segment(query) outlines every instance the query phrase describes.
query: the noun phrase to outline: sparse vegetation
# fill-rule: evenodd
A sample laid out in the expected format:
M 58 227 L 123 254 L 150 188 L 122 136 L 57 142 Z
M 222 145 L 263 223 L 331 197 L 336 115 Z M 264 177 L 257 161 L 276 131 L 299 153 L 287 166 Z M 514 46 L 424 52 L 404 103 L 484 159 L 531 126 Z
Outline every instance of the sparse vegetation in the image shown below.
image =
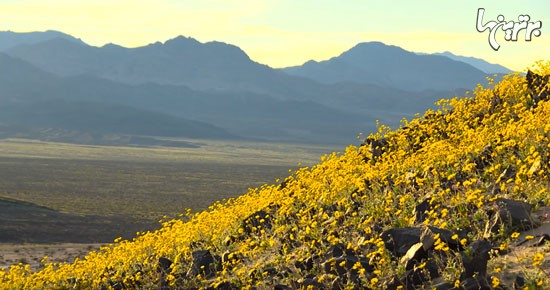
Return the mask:
M 518 252 L 522 245 L 537 240 L 526 233 L 548 223 L 547 217 L 531 218 L 531 209 L 540 210 L 549 205 L 550 172 L 550 109 L 548 80 L 534 85 L 518 74 L 512 74 L 488 88 L 478 87 L 467 98 L 441 101 L 438 111 L 427 111 L 422 117 L 403 123 L 403 128 L 392 131 L 383 126 L 360 147 L 348 146 L 343 153 L 324 155 L 319 164 L 298 169 L 277 184 L 264 185 L 236 198 L 214 203 L 207 210 L 196 213 L 182 213 L 180 217 L 164 221 L 161 230 L 139 234 L 133 241 L 120 239 L 70 264 L 46 263 L 42 270 L 34 272 L 26 265 L 13 266 L 0 273 L 0 282 L 8 288 L 113 289 L 141 288 L 182 289 L 300 289 L 418 289 L 501 289 L 512 286 L 508 274 L 512 274 L 519 289 L 547 289 L 550 285 L 548 253 L 550 244 L 545 238 L 530 251 Z M 550 75 L 550 62 L 541 63 L 533 70 L 539 75 Z M 515 256 L 531 264 L 513 263 L 511 258 L 504 264 L 498 264 L 498 259 Z
M 289 169 L 297 167 L 298 160 L 311 165 L 321 152 L 330 152 L 328 148 L 301 145 L 234 142 L 220 142 L 208 140 L 185 140 L 197 144 L 200 148 L 148 148 L 89 146 L 9 139 L 0 141 L 0 217 L 0 242 L 19 243 L 57 243 L 61 242 L 106 243 L 111 242 L 117 237 L 133 238 L 137 231 L 151 230 L 160 226 L 158 221 L 164 216 L 175 217 L 187 208 L 197 211 L 205 209 L 216 200 L 237 196 L 248 189 L 287 175 Z

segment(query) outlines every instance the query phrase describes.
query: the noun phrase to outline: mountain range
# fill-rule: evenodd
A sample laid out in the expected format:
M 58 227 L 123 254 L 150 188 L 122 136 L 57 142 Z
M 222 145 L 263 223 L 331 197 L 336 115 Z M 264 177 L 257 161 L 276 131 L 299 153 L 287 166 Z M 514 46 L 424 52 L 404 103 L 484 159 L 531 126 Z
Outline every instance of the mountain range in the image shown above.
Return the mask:
M 252 61 L 239 47 L 221 42 L 202 43 L 192 38 L 180 36 L 162 43 L 158 42 L 143 47 L 127 48 L 112 44 L 96 48 L 62 32 L 49 31 L 30 33 L 0 32 L 0 129 L 0 137 L 23 136 L 45 138 L 43 132 L 72 132 L 59 139 L 71 142 L 75 135 L 85 134 L 98 136 L 88 143 L 99 143 L 108 134 L 169 137 L 261 139 L 271 141 L 328 143 L 346 144 L 354 141 L 358 133 L 375 130 L 375 119 L 395 127 L 403 117 L 409 117 L 424 110 L 440 98 L 454 96 L 474 87 L 478 83 L 484 83 L 487 73 L 468 63 L 471 59 L 456 60 L 444 55 L 420 55 L 378 42 L 361 43 L 338 56 L 323 62 L 309 61 L 302 66 L 277 69 Z

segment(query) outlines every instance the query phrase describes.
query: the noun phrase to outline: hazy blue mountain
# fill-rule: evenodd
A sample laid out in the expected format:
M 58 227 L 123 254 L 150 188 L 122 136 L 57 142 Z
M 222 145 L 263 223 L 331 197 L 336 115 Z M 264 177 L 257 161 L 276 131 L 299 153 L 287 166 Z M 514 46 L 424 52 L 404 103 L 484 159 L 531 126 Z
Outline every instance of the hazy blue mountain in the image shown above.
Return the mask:
M 160 113 L 137 109 L 132 107 L 94 102 L 81 102 L 62 100 L 49 100 L 40 102 L 22 103 L 13 103 L 0 106 L 0 123 L 28 128 L 52 128 L 86 132 L 98 134 L 117 134 L 174 137 L 218 139 L 236 138 L 236 136 L 228 133 L 222 129 L 206 123 L 179 118 Z
M 220 42 L 201 43 L 194 39 L 180 36 L 164 43 L 159 42 L 136 48 L 126 48 L 112 44 L 101 47 L 95 47 L 61 38 L 55 38 L 40 43 L 20 45 L 7 51 L 10 55 L 24 60 L 46 71 L 61 76 L 73 76 L 85 74 L 129 84 L 155 83 L 159 84 L 184 85 L 194 89 L 214 91 L 251 91 L 259 93 L 268 93 L 274 96 L 285 97 L 292 95 L 302 97 L 306 94 L 315 95 L 316 84 L 308 80 L 301 80 L 253 61 L 238 47 Z
M 82 43 L 81 39 L 77 39 L 67 34 L 56 31 L 50 30 L 43 32 L 38 32 L 18 33 L 10 31 L 0 31 L 0 51 L 5 51 L 19 45 L 24 44 L 33 44 L 45 41 L 56 38 L 60 38 L 68 40 L 72 42 L 78 42 Z
M 310 101 L 347 110 L 369 112 L 377 110 L 377 103 L 388 103 L 386 99 L 394 101 L 397 95 L 403 99 L 409 97 L 402 92 L 407 90 L 409 95 L 416 95 L 415 87 L 400 79 L 392 80 L 401 74 L 385 69 L 365 71 L 354 66 L 361 65 L 362 55 L 354 56 L 358 50 L 363 50 L 367 44 L 358 46 L 344 55 L 349 62 L 331 62 L 326 66 L 310 62 L 303 66 L 304 72 L 312 71 L 303 77 L 290 75 L 252 61 L 244 52 L 235 46 L 218 42 L 200 43 L 194 39 L 181 36 L 163 43 L 155 43 L 147 46 L 130 49 L 111 44 L 101 47 L 94 47 L 61 39 L 55 39 L 32 45 L 23 45 L 10 50 L 10 54 L 25 60 L 45 70 L 61 76 L 73 76 L 85 74 L 129 84 L 139 84 L 154 83 L 164 85 L 184 85 L 195 90 L 208 91 L 216 91 L 225 93 L 250 92 L 288 100 Z M 422 80 L 424 85 L 416 91 L 427 89 L 444 92 L 436 95 L 425 95 L 426 100 L 409 107 L 407 113 L 413 114 L 432 104 L 432 99 L 450 96 L 458 88 L 472 88 L 458 78 L 450 80 L 446 84 L 440 80 L 440 73 Z M 352 81 L 365 86 L 350 85 L 358 90 L 345 89 L 340 86 L 333 86 L 328 79 L 341 75 L 343 71 L 352 76 L 337 79 L 340 81 Z M 403 54 L 411 54 L 396 47 L 388 47 L 380 44 L 378 54 L 392 54 L 392 51 Z M 468 84 L 484 81 L 484 75 L 473 69 L 475 75 Z M 362 80 L 388 79 L 382 82 L 377 81 L 367 82 Z M 448 59 L 437 56 L 452 65 L 456 63 Z M 410 68 L 395 68 L 395 70 L 406 71 Z M 306 77 L 324 82 L 321 84 Z M 413 85 L 420 83 L 415 78 Z M 347 101 L 354 98 L 353 104 Z M 407 103 L 406 99 L 399 103 Z M 379 120 L 385 116 L 377 116 Z
M 280 141 L 338 143 L 351 143 L 360 131 L 374 126 L 374 119 L 358 114 L 346 112 L 311 101 L 291 100 L 282 100 L 271 96 L 248 92 L 201 92 L 192 90 L 184 86 L 153 84 L 128 85 L 87 75 L 71 77 L 58 77 L 40 70 L 21 60 L 0 54 L 0 85 L 3 89 L 0 95 L 0 122 L 26 125 L 39 124 L 73 130 L 80 129 L 90 131 L 114 132 L 117 124 L 121 123 L 121 116 L 128 121 L 119 127 L 119 133 L 149 135 L 155 135 L 153 128 L 159 128 L 158 136 L 171 136 L 190 137 L 190 133 L 178 130 L 177 126 L 191 126 L 182 122 L 181 118 L 190 119 L 216 125 L 240 136 Z M 223 134 L 211 128 L 202 137 L 224 138 Z M 135 131 L 141 127 L 149 128 L 147 132 Z M 92 124 L 95 118 L 105 119 Z M 101 116 L 103 110 L 109 116 Z M 27 117 L 32 124 L 25 122 Z M 12 75 L 11 71 L 20 71 Z M 82 121 L 75 121 L 80 116 Z
M 324 83 L 352 82 L 377 85 L 410 91 L 467 89 L 472 88 L 478 83 L 483 82 L 486 74 L 470 65 L 452 60 L 447 57 L 435 55 L 418 55 L 395 46 L 391 46 L 378 42 L 366 42 L 357 45 L 338 56 L 325 61 L 318 62 L 314 61 L 308 61 L 301 66 L 291 67 L 283 69 L 286 73 L 309 78 Z
M 478 69 L 488 74 L 507 74 L 513 71 L 501 65 L 497 64 L 490 63 L 482 59 L 473 57 L 468 57 L 456 55 L 450 52 L 446 51 L 441 53 L 435 53 L 432 55 L 439 55 L 447 57 L 454 60 L 463 62 L 469 64 Z
M 123 102 L 107 102 L 108 97 L 96 98 L 93 86 L 94 82 L 86 82 L 79 84 L 70 80 L 62 79 L 40 70 L 25 62 L 0 53 L 0 117 L 0 121 L 5 131 L 15 128 L 25 131 L 41 128 L 63 129 L 102 134 L 115 133 L 119 134 L 164 136 L 198 138 L 212 138 L 221 139 L 237 137 L 218 127 L 203 122 L 193 121 L 180 117 L 133 107 Z
M 163 43 L 159 42 L 136 48 L 126 48 L 112 44 L 96 47 L 66 38 L 51 38 L 41 42 L 21 44 L 8 50 L 9 57 L 0 57 L 0 64 L 5 63 L 0 70 L 0 101 L 15 103 L 25 100 L 36 102 L 47 100 L 62 100 L 71 104 L 97 103 L 104 106 L 121 106 L 172 117 L 208 123 L 240 136 L 278 141 L 336 143 L 344 144 L 354 142 L 358 132 L 368 133 L 374 130 L 376 118 L 386 125 L 397 126 L 402 118 L 422 112 L 440 98 L 453 96 L 485 80 L 485 74 L 469 65 L 441 56 L 418 56 L 398 48 L 377 43 L 361 44 L 337 57 L 325 62 L 308 62 L 304 66 L 279 70 L 254 62 L 239 47 L 219 42 L 201 43 L 194 39 L 181 36 Z

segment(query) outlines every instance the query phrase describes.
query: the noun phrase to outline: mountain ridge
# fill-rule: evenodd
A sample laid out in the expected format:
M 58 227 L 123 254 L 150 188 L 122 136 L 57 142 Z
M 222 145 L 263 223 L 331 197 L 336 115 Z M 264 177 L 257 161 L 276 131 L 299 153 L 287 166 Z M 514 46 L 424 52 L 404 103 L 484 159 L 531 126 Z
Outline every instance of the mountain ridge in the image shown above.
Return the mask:
M 335 83 L 345 81 L 364 83 L 380 84 L 410 91 L 420 91 L 430 89 L 442 90 L 453 89 L 467 89 L 473 87 L 485 77 L 485 73 L 466 63 L 454 61 L 446 57 L 435 55 L 418 55 L 393 45 L 386 45 L 380 42 L 366 42 L 358 44 L 337 56 L 325 61 L 317 62 L 307 62 L 301 66 L 289 67 L 282 70 L 292 75 L 307 77 L 322 83 Z
M 51 75 L 40 77 L 40 73 L 29 73 L 29 76 L 4 76 L 5 80 L 12 78 L 12 83 L 5 85 L 12 97 L 23 98 L 39 95 L 69 99 L 115 103 L 164 114 L 206 122 L 225 129 L 235 134 L 253 138 L 270 138 L 270 140 L 306 142 L 352 142 L 362 129 L 375 130 L 375 118 L 391 126 L 398 126 L 402 117 L 410 118 L 442 97 L 451 97 L 473 87 L 473 83 L 484 82 L 486 75 L 472 69 L 474 76 L 447 76 L 437 73 L 423 75 L 410 68 L 393 67 L 385 71 L 378 69 L 366 71 L 360 65 L 381 58 L 376 55 L 365 56 L 365 52 L 374 49 L 382 53 L 388 51 L 412 58 L 413 54 L 395 46 L 387 46 L 382 43 L 358 44 L 354 49 L 333 58 L 330 71 L 344 71 L 343 76 L 352 75 L 351 79 L 344 78 L 336 83 L 323 83 L 304 76 L 294 76 L 251 60 L 245 52 L 236 46 L 216 41 L 202 43 L 191 37 L 180 36 L 169 40 L 135 48 L 126 48 L 112 43 L 97 47 L 69 39 L 54 37 L 38 43 L 22 43 L 4 52 Z M 419 57 L 448 65 L 457 67 L 457 63 L 441 56 Z M 308 66 L 316 66 L 322 63 L 308 62 Z M 348 58 L 348 62 L 336 61 L 343 57 Z M 328 116 L 333 117 L 334 122 L 327 122 Z M 458 62 L 461 68 L 470 67 Z M 358 124 L 353 128 L 345 124 Z M 6 88 L 4 98 L 9 96 Z

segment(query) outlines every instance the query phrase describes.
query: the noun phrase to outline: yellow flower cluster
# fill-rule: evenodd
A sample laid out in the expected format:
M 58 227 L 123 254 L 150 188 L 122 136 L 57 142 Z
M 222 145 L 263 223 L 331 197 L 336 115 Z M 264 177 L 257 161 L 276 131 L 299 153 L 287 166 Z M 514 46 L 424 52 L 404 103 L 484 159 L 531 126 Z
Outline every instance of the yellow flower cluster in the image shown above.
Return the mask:
M 162 281 L 178 288 L 219 286 L 228 283 L 243 289 L 250 287 L 267 288 L 277 284 L 300 285 L 308 274 L 315 276 L 316 282 L 330 284 L 338 282 L 336 267 L 358 272 L 355 282 L 373 288 L 384 288 L 399 270 L 380 237 L 381 231 L 394 227 L 419 226 L 414 208 L 423 200 L 430 205 L 424 224 L 452 230 L 471 228 L 468 238 L 461 237 L 459 242 L 464 246 L 470 241 L 482 237 L 487 204 L 501 197 L 526 199 L 533 204 L 550 202 L 545 189 L 549 187 L 550 131 L 550 102 L 544 100 L 535 107 L 524 77 L 512 73 L 490 88 L 478 87 L 466 97 L 440 101 L 438 111 L 428 110 L 423 117 L 403 122 L 402 128 L 392 131 L 381 125 L 379 132 L 370 136 L 374 140 L 385 140 L 385 144 L 376 155 L 368 146 L 348 146 L 344 152 L 323 156 L 317 166 L 300 168 L 278 185 L 264 185 L 236 198 L 213 204 L 208 210 L 193 214 L 187 213 L 179 219 L 164 221 L 160 230 L 140 234 L 132 241 L 119 240 L 69 264 L 46 263 L 42 269 L 33 273 L 27 265 L 16 265 L 0 270 L 0 285 L 7 289 L 38 289 L 43 288 L 70 289 L 157 288 Z M 220 258 L 212 276 L 200 274 L 190 275 L 195 250 L 207 250 Z M 368 264 L 363 261 L 325 260 L 329 266 L 325 271 L 318 262 L 335 246 L 365 258 Z M 166 276 L 159 271 L 159 258 L 166 258 L 173 262 Z M 534 71 L 542 75 L 550 75 L 550 63 L 539 62 Z M 435 246 L 437 251 L 448 252 L 450 247 L 437 236 Z M 533 266 L 541 265 L 544 255 L 533 258 Z M 502 232 L 500 243 L 504 244 L 510 233 Z M 500 280 L 494 276 L 491 281 L 494 288 L 500 284 Z

